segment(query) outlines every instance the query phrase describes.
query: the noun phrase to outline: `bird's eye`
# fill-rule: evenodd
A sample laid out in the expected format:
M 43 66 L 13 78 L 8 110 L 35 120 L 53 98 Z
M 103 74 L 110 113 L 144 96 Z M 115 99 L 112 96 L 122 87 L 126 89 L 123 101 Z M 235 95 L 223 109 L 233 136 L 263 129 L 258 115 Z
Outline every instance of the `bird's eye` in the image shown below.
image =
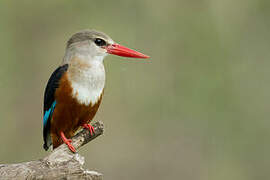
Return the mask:
M 106 44 L 106 43 L 103 39 L 97 38 L 96 37 L 95 41 L 94 41 L 97 46 L 105 46 Z

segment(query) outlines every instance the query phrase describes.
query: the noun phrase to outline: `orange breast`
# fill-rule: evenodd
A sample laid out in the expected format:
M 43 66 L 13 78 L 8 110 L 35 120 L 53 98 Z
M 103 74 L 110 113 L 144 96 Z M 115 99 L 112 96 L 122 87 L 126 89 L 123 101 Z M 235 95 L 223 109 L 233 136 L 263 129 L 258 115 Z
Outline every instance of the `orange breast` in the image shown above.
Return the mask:
M 51 123 L 51 134 L 53 146 L 55 148 L 59 146 L 62 142 L 60 134 L 61 130 L 67 138 L 71 138 L 75 133 L 83 124 L 88 123 L 92 120 L 96 113 L 100 105 L 103 93 L 101 94 L 99 99 L 97 103 L 88 105 L 80 104 L 78 102 L 72 95 L 72 90 L 70 82 L 67 77 L 67 72 L 62 77 L 58 88 L 55 93 L 56 105 L 52 118 Z

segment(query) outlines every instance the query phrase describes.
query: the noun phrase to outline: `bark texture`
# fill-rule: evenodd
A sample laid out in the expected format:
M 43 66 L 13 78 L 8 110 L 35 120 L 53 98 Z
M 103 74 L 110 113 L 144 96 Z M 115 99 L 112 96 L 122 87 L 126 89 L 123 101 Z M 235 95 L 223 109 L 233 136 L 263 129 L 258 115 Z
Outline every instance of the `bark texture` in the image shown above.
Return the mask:
M 62 180 L 68 179 L 66 180 L 81 180 L 79 179 L 88 180 L 102 180 L 102 174 L 94 171 L 90 171 L 83 168 L 84 161 L 84 157 L 83 157 L 77 153 L 72 153 L 65 144 L 63 144 L 55 149 L 47 156 L 42 159 L 34 161 L 25 162 L 16 164 L 0 164 L 0 179 L 19 179 L 36 180 L 43 179 L 47 180 L 51 179 Z M 77 150 L 85 144 L 94 139 L 103 133 L 104 127 L 102 122 L 97 122 L 93 125 L 95 130 L 95 134 L 91 135 L 89 130 L 83 129 L 72 138 L 72 144 Z

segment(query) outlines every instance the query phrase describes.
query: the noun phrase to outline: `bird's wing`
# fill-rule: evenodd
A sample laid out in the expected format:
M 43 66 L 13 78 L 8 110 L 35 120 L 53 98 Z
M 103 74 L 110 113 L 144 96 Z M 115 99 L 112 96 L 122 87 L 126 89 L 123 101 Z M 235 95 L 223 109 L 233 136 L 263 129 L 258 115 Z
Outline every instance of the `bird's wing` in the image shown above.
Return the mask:
M 68 68 L 68 64 L 65 64 L 65 65 L 58 67 L 53 73 L 50 78 L 48 82 L 45 90 L 44 99 L 43 126 L 43 134 L 44 144 L 43 146 L 45 150 L 49 150 L 48 149 L 51 144 L 50 128 L 51 118 L 55 107 L 57 103 L 55 99 L 55 92 L 58 87 L 59 87 L 59 83 L 62 76 L 67 70 Z

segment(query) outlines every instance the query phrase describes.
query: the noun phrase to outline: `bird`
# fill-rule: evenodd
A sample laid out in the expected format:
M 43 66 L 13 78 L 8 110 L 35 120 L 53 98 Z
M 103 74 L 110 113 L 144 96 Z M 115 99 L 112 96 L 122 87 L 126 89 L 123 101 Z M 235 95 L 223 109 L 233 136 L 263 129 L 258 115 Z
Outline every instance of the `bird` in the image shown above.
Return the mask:
M 72 152 L 76 152 L 71 139 L 79 129 L 85 128 L 89 130 L 92 136 L 94 129 L 90 123 L 94 117 L 100 105 L 104 93 L 105 79 L 105 70 L 103 62 L 104 58 L 109 54 L 132 58 L 149 58 L 149 56 L 116 43 L 107 35 L 102 32 L 94 30 L 86 29 L 73 34 L 66 43 L 66 50 L 61 64 L 52 74 L 49 79 L 46 86 L 44 95 L 43 118 L 43 137 L 44 143 L 43 148 L 47 151 L 52 146 L 53 150 L 62 144 L 65 143 Z

